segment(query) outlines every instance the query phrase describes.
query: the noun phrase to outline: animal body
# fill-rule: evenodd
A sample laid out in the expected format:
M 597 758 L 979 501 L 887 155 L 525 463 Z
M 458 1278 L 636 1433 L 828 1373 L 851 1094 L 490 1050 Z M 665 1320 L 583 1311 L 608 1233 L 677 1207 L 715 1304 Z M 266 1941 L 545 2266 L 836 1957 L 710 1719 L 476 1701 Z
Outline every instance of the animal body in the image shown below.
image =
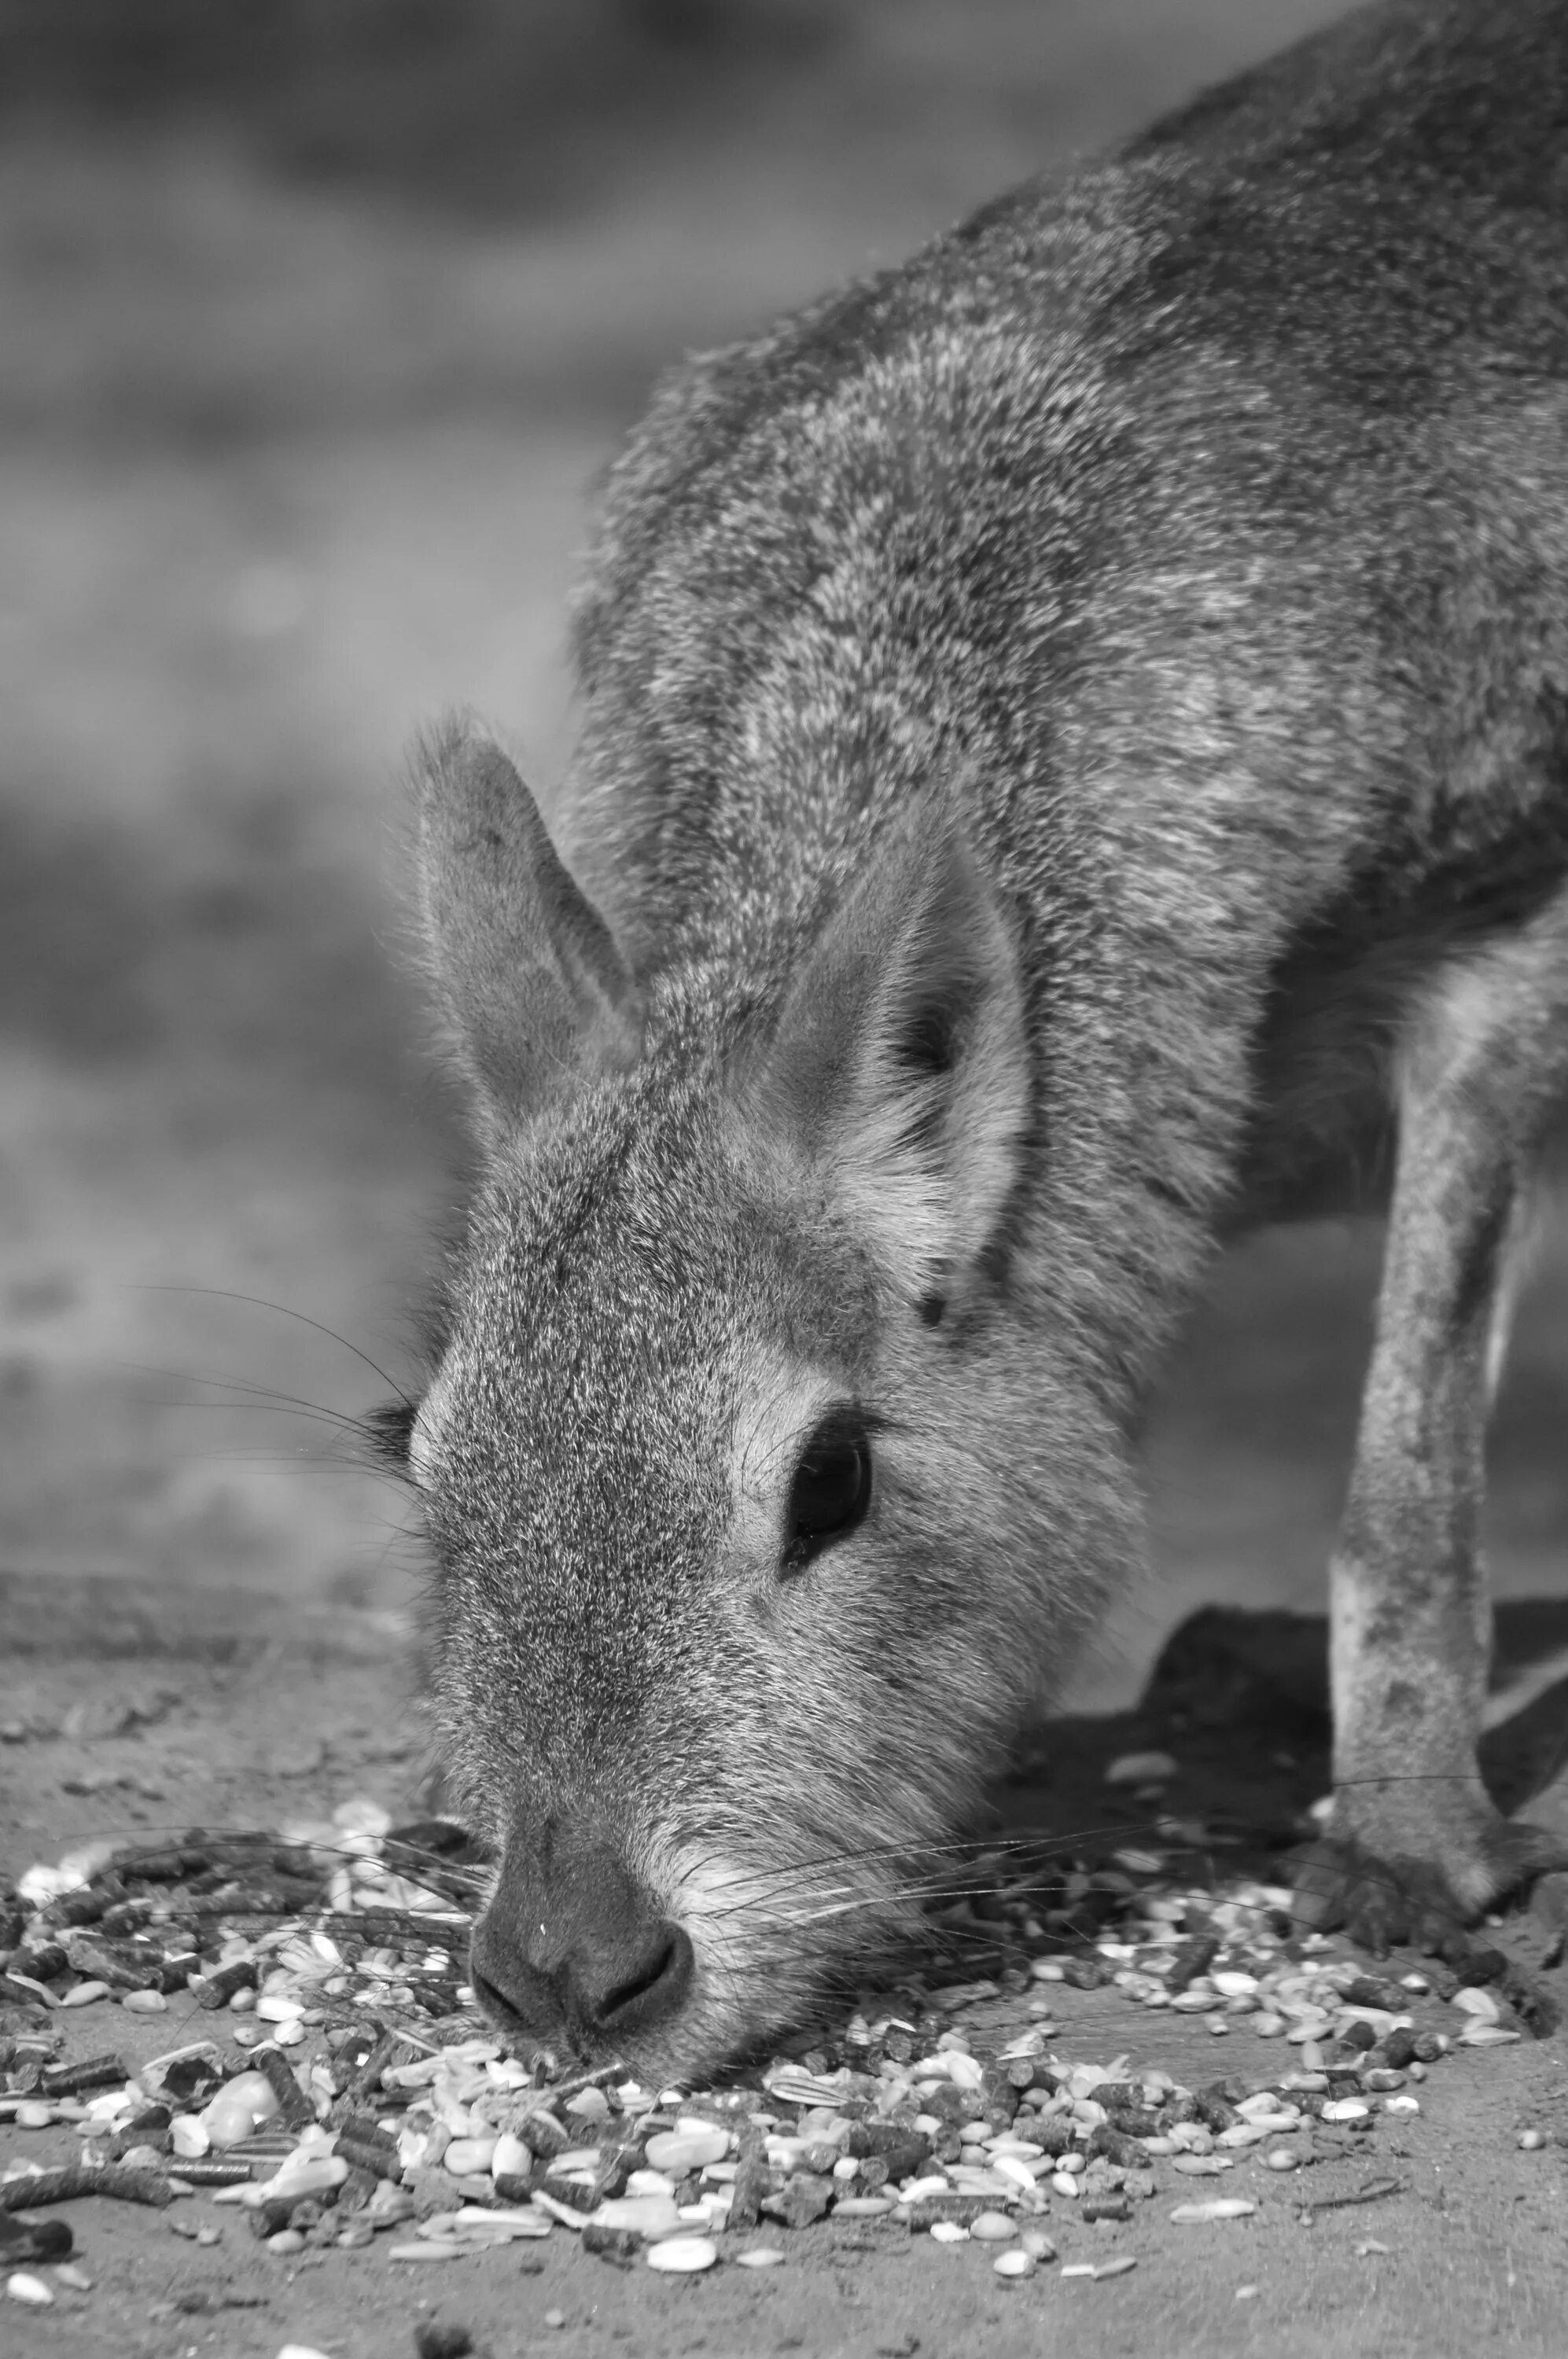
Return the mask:
M 1331 1573 L 1336 1804 L 1302 1907 L 1374 1943 L 1451 1929 L 1559 1853 L 1493 1810 L 1475 1768 L 1489 1623 L 1476 1546 L 1484 1427 L 1521 1207 L 1568 1052 L 1568 18 L 1560 0 L 1392 0 L 1197 101 L 1098 165 L 1006 195 L 913 259 L 677 373 L 613 470 L 575 625 L 584 723 L 555 846 L 513 766 L 473 723 L 450 723 L 422 749 L 421 876 L 430 967 L 479 1123 L 482 1163 L 408 1458 L 436 1555 L 430 1673 L 452 1784 L 500 1863 L 472 1962 L 481 1999 L 512 2036 L 626 2063 L 657 2084 L 768 2043 L 909 1928 L 912 1893 L 1143 1546 L 1131 1435 L 1162 1353 L 1225 1236 L 1343 1200 L 1380 1136 L 1390 1142 L 1387 1262 L 1347 1509 Z

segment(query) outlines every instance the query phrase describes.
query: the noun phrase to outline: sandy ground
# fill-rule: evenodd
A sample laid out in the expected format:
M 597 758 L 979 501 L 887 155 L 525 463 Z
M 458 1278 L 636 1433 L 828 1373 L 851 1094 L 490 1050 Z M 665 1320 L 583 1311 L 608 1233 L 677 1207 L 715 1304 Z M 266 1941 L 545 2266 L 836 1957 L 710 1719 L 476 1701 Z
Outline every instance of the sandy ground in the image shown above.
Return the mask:
M 1 151 L 0 672 L 8 724 L 0 760 L 0 1605 L 12 1658 L 4 1717 L 96 1729 L 127 1684 L 164 1702 L 138 1735 L 31 1738 L 0 1749 L 0 1864 L 11 1870 L 103 1826 L 256 1820 L 369 1785 L 391 1801 L 418 1770 L 385 1735 L 404 1726 L 398 1635 L 420 1571 L 399 1495 L 358 1462 L 354 1419 L 404 1375 L 462 1147 L 402 957 L 400 749 L 441 705 L 471 701 L 511 734 L 548 800 L 570 734 L 561 620 L 593 479 L 657 368 L 850 270 L 893 256 L 1020 171 L 1092 147 L 1207 78 L 1333 12 L 1319 0 L 863 1 L 845 43 L 670 95 L 661 121 L 586 114 L 571 136 L 486 140 L 402 141 L 312 172 L 232 106 L 87 122 L 63 109 L 10 121 Z M 1559 2163 L 1511 2149 L 1515 2115 L 1561 2098 L 1556 2046 L 1455 2068 L 1388 2256 L 1355 2259 L 1356 2223 L 1297 2229 L 1288 2205 L 1247 2233 L 1245 2268 L 1171 2237 L 1127 2280 L 994 2295 L 974 2256 L 840 2254 L 816 2244 L 766 2293 L 586 2275 L 555 2290 L 570 2328 L 534 2332 L 544 2281 L 494 2291 L 498 2351 L 612 2339 L 680 2351 L 1031 2349 L 1058 2326 L 1091 2350 L 1466 2351 L 1485 2337 L 1548 2350 L 1562 2290 L 1546 2219 L 1562 2220 Z M 1365 1351 L 1377 1238 L 1356 1227 L 1261 1239 L 1226 1261 L 1170 1382 L 1149 1440 L 1158 1578 L 1127 1602 L 1072 1691 L 1078 1705 L 1126 1705 L 1170 1628 L 1200 1603 L 1319 1603 Z M 1568 1242 L 1553 1199 L 1496 1430 L 1490 1552 L 1504 1595 L 1562 1594 L 1567 1509 Z M 323 2323 L 318 2283 L 185 2331 L 148 2310 L 192 2272 L 139 2223 L 105 2222 L 114 2308 L 26 2322 L 40 2349 L 274 2352 L 290 2334 L 351 2354 L 406 2346 L 408 2292 L 376 2310 L 346 2277 Z
M 731 2359 L 800 2351 L 813 2359 L 1018 2359 L 1063 2336 L 1084 2359 L 1267 2351 L 1301 2359 L 1467 2359 L 1477 2350 L 1560 2353 L 1568 2271 L 1562 2228 L 1568 2192 L 1568 2072 L 1560 2038 L 1448 2056 L 1420 2084 L 1421 2115 L 1381 2122 L 1371 2137 L 1318 2127 L 1304 2168 L 1284 2180 L 1251 2151 L 1222 2182 L 1162 2178 L 1128 2222 L 1086 2225 L 1059 2199 L 1044 2222 L 1060 2256 L 1026 2285 L 999 2282 L 982 2245 L 944 2246 L 890 2223 L 831 2222 L 782 2236 L 785 2264 L 763 2276 L 730 2265 L 753 2236 L 721 2237 L 722 2266 L 703 2278 L 674 2280 L 592 2259 L 563 2232 L 539 2246 L 416 2267 L 389 2261 L 386 2247 L 279 2259 L 199 2195 L 165 2215 L 98 2200 L 66 2206 L 91 2291 L 60 2286 L 50 2310 L 6 2313 L 16 2347 L 71 2359 L 198 2359 L 208 2351 L 271 2359 L 290 2341 L 342 2359 L 410 2354 L 421 2318 L 463 2324 L 497 2359 L 545 2351 L 583 2359 L 620 2350 Z M 342 1633 L 281 1643 L 259 1632 L 216 1660 L 187 1636 L 184 1655 L 93 1662 L 86 1644 L 34 1655 L 0 1676 L 0 1871 L 26 1864 L 39 1832 L 289 1823 L 365 1793 L 400 1814 L 415 1800 L 421 1761 L 417 1731 L 397 1710 L 395 1664 L 348 1649 Z M 1249 1678 L 1214 1636 L 1135 1715 L 1059 1723 L 1043 1730 L 994 1807 L 999 1826 L 1070 1835 L 1087 1855 L 1149 1833 L 1147 1810 L 1106 1790 L 1103 1769 L 1120 1751 L 1164 1744 L 1183 1764 L 1165 1805 L 1231 1836 L 1227 1849 L 1183 1863 L 1198 1879 L 1279 1870 L 1279 1845 L 1323 1780 L 1324 1719 L 1304 1700 L 1322 1678 L 1322 1629 L 1291 1638 L 1257 1620 L 1230 1626 L 1229 1642 L 1272 1648 L 1270 1677 Z M 1198 2017 L 1145 2014 L 1113 1990 L 1063 1992 L 1055 2055 L 1105 2065 L 1120 2054 L 1200 2088 L 1227 2075 L 1261 2087 L 1282 2070 L 1282 2050 L 1256 2040 L 1243 2017 L 1220 2041 Z M 164 2016 L 136 2017 L 104 2005 L 52 2018 L 73 2059 L 114 2049 L 130 2064 L 227 2025 L 177 1998 Z M 0 2161 L 64 2162 L 77 2151 L 70 2132 L 0 2129 Z M 1172 2223 L 1173 2208 L 1216 2189 L 1257 2202 L 1250 2218 L 1196 2227 Z M 964 2017 L 978 2053 L 1022 2027 L 1020 2003 L 996 2001 Z M 1543 1955 L 1541 1928 L 1526 1916 L 1488 1935 L 1530 1966 Z M 1062 2277 L 1060 2267 L 1129 2255 L 1137 2268 L 1100 2281 Z M 211 2223 L 221 2239 L 203 2250 L 188 2232 Z M 1568 1973 L 1537 1978 L 1561 2003 Z M 1519 2148 L 1525 2129 L 1549 2134 L 1540 2151 Z

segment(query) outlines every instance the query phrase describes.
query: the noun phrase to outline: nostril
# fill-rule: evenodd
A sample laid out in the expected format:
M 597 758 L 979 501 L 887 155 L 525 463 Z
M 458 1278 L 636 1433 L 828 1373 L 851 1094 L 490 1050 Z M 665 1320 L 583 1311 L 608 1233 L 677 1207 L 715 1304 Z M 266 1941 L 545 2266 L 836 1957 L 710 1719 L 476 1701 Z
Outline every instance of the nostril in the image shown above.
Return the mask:
M 691 1981 L 695 1959 L 690 1937 L 681 1927 L 667 1923 L 659 1928 L 656 1938 L 635 1968 L 604 1995 L 593 2011 L 598 2027 L 621 2033 L 650 2024 L 673 2013 L 684 2000 Z

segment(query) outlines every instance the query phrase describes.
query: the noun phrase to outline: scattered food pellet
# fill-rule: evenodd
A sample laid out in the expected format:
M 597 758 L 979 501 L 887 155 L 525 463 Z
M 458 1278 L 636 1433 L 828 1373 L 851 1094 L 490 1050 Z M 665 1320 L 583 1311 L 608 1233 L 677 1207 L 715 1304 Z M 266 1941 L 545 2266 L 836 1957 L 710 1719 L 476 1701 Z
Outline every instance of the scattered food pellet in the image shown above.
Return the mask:
M 58 2281 L 71 2290 L 85 2293 L 91 2292 L 93 2288 L 94 2280 L 82 2268 L 74 2263 L 66 2262 L 56 2266 L 55 2275 Z
M 542 2323 L 549 2328 L 555 2329 L 564 2328 L 566 2321 L 564 2311 L 553 2308 L 543 2312 Z
M 1236 2288 L 1234 2299 L 1238 2301 L 1251 2300 L 1258 2298 L 1261 2289 L 1258 2284 L 1246 2284 Z
M 1016 2248 L 998 2254 L 992 2264 L 995 2273 L 1005 2279 L 1025 2278 L 1034 2274 L 1037 2267 L 1036 2259 L 1023 2248 Z
M 781 2264 L 786 2256 L 778 2247 L 757 2246 L 747 2249 L 735 2256 L 737 2265 L 751 2268 L 765 2268 Z
M 5 2282 L 5 2291 L 9 2298 L 25 2305 L 41 2307 L 52 2305 L 55 2297 L 45 2281 L 30 2272 L 20 2271 L 10 2274 Z
M 1532 2128 L 1521 2131 L 1518 2137 L 1518 2147 L 1525 2151 L 1538 2151 L 1547 2147 L 1549 2143 L 1548 2135 L 1543 2131 Z
M 663 2273 L 695 2273 L 713 2267 L 718 2260 L 717 2245 L 705 2236 L 691 2235 L 669 2238 L 649 2246 L 647 2253 L 647 2265 Z
M 1249 2198 L 1214 2198 L 1205 2201 L 1183 2203 L 1174 2208 L 1169 2215 L 1172 2223 L 1179 2224 L 1198 2224 L 1242 2218 L 1253 2214 L 1258 2207 Z
M 991 2212 L 979 2213 L 969 2224 L 970 2236 L 981 2242 L 1010 2242 L 1014 2235 L 1014 2224 L 1001 2212 Z
M 1376 2239 L 1368 2238 L 1358 2243 L 1355 2248 L 1356 2257 L 1363 2257 L 1387 2256 L 1390 2253 L 1390 2247 Z

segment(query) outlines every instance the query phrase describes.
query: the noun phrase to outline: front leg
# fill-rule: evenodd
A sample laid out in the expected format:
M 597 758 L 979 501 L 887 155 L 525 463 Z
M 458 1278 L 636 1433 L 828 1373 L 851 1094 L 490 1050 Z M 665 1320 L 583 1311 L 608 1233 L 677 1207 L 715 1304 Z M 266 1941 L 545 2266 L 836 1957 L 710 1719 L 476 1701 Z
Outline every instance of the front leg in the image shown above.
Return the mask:
M 1479 1549 L 1485 1424 L 1507 1320 L 1510 1257 L 1535 1143 L 1562 1063 L 1562 984 L 1568 973 L 1561 925 L 1553 923 L 1453 970 L 1425 1000 L 1407 1036 L 1398 1072 L 1399 1141 L 1376 1334 L 1345 1516 L 1331 1569 L 1331 1677 L 1334 1718 L 1334 1810 L 1327 1839 L 1306 1856 L 1298 1882 L 1297 1916 L 1318 1927 L 1342 1923 L 1376 1952 L 1407 1938 L 1437 1948 L 1511 1886 L 1568 1857 L 1558 1837 L 1499 1816 L 1482 1785 L 1475 1755 L 1490 1653 L 1490 1615 Z

